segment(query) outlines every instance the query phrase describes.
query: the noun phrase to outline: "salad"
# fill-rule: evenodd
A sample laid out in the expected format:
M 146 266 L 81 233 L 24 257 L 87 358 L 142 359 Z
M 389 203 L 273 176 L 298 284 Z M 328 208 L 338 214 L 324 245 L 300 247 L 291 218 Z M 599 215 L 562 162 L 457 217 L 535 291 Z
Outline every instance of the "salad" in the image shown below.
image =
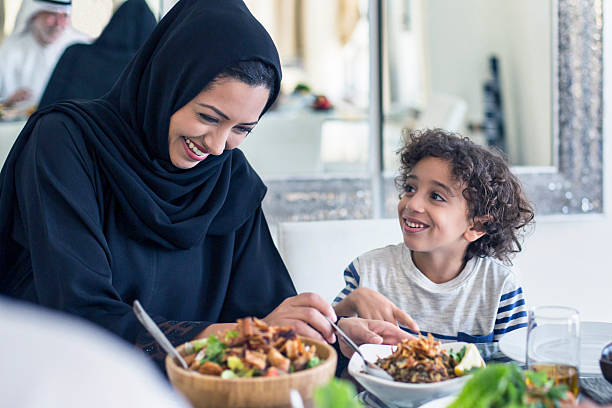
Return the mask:
M 524 371 L 515 364 L 492 364 L 485 368 L 477 371 L 474 375 L 465 385 L 462 391 L 457 398 L 448 408 L 499 408 L 503 407 L 524 408 L 551 408 L 571 406 L 575 403 L 574 395 L 568 391 L 567 385 L 555 385 L 553 380 L 548 378 L 545 372 Z
M 228 378 L 273 377 L 307 369 L 317 366 L 321 361 L 316 354 L 316 347 L 304 345 L 291 327 L 279 327 L 269 326 L 261 320 L 251 317 L 237 320 L 237 330 L 230 330 L 220 337 L 212 335 L 207 338 L 186 343 L 183 352 L 190 369 L 200 373 Z

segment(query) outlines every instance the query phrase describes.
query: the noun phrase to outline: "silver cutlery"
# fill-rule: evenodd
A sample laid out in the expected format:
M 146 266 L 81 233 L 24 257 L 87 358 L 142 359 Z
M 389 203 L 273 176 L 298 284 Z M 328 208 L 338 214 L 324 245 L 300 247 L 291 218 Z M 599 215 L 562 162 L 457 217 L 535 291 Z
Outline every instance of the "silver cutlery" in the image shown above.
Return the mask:
M 391 381 L 395 380 L 385 371 L 381 368 L 377 366 L 373 363 L 367 360 L 361 352 L 358 347 L 347 334 L 334 323 L 329 317 L 325 316 L 325 317 L 331 325 L 335 331 L 339 334 L 343 341 L 348 345 L 360 356 L 364 363 L 364 368 L 366 373 L 371 375 Z
M 133 311 L 140 322 L 151 335 L 170 356 L 185 369 L 188 370 L 189 368 L 185 360 L 172 345 L 168 339 L 159 328 L 157 325 L 146 312 L 138 300 L 135 300 L 133 304 Z

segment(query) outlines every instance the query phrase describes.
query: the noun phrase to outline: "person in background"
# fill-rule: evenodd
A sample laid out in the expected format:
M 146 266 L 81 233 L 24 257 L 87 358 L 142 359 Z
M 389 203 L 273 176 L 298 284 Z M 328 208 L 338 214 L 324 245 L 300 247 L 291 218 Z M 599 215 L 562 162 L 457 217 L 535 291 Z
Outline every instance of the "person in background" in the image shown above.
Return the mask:
M 101 96 L 110 90 L 112 86 L 139 48 L 150 34 L 156 25 L 156 20 L 145 0 L 127 0 L 117 10 L 98 38 L 91 44 L 73 44 L 67 48 L 57 63 L 39 103 L 38 108 L 42 108 L 58 101 L 70 99 L 93 99 Z
M 0 385 L 1 405 L 5 407 L 26 408 L 44 407 L 48 408 L 107 407 L 186 408 L 190 405 L 180 396 L 176 394 L 154 365 L 135 350 L 108 333 L 86 321 L 51 311 L 28 303 L 16 301 L 0 296 L 0 355 L 2 366 L 0 373 Z
M 4 40 L 0 46 L 0 100 L 0 104 L 7 106 L 13 106 L 17 104 L 25 110 L 33 110 L 37 105 L 55 65 L 67 46 L 76 42 L 89 42 L 90 38 L 70 27 L 71 0 L 24 0 L 18 13 L 13 33 Z
M 296 294 L 288 272 L 274 244 L 261 206 L 267 188 L 238 148 L 274 102 L 280 90 L 281 68 L 278 53 L 269 35 L 241 0 L 181 0 L 166 14 L 106 95 L 89 101 L 63 101 L 40 110 L 31 116 L 15 143 L 0 174 L 0 288 L 0 293 L 78 315 L 109 329 L 160 361 L 163 354 L 134 316 L 131 305 L 137 298 L 174 344 L 235 328 L 235 319 L 254 315 L 274 326 L 292 326 L 299 335 L 334 342 L 336 338 L 326 317 L 337 320 L 331 305 L 315 293 Z M 392 343 L 405 333 L 390 323 L 382 322 L 361 329 L 387 327 L 380 338 Z
M 436 339 L 445 341 L 490 342 L 498 340 L 503 334 L 527 325 L 527 313 L 522 289 L 510 267 L 510 256 L 521 250 L 519 237 L 535 215 L 531 206 L 525 198 L 518 179 L 513 175 L 502 157 L 455 134 L 439 129 L 414 131 L 400 152 L 401 168 L 396 183 L 401 195 L 398 205 L 398 218 L 405 242 L 366 252 L 354 260 L 344 272 L 346 286 L 334 300 L 337 315 L 353 315 L 400 324 L 415 334 L 415 321 L 423 334 L 431 333 Z

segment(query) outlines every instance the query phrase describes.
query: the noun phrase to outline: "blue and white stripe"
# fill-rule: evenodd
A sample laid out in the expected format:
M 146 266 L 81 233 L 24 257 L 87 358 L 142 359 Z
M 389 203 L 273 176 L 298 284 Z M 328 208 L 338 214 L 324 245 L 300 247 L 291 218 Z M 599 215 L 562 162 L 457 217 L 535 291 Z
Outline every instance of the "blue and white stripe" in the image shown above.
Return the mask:
M 522 288 L 520 287 L 510 292 L 506 293 L 501 296 L 494 327 L 494 339 L 497 340 L 504 334 L 522 327 L 527 326 L 527 312 Z
M 334 300 L 333 305 L 337 304 L 347 296 L 355 289 L 359 286 L 360 277 L 354 265 L 354 261 L 352 261 L 344 271 L 344 278 L 346 285 Z

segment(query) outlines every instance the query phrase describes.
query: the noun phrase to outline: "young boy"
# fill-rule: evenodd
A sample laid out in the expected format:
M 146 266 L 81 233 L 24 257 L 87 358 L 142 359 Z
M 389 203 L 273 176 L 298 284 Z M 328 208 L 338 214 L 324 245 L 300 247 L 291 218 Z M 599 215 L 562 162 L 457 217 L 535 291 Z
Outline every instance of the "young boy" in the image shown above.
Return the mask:
M 400 152 L 401 165 L 396 184 L 401 193 L 398 208 L 399 221 L 403 234 L 403 243 L 369 251 L 355 259 L 344 272 L 346 286 L 334 301 L 335 314 L 382 320 L 395 323 L 414 334 L 419 328 L 422 334 L 431 333 L 436 339 L 450 341 L 489 342 L 498 340 L 503 334 L 526 325 L 527 315 L 522 290 L 510 268 L 510 255 L 521 250 L 519 235 L 534 218 L 533 209 L 524 196 L 519 182 L 502 158 L 467 139 L 439 129 L 413 132 Z

